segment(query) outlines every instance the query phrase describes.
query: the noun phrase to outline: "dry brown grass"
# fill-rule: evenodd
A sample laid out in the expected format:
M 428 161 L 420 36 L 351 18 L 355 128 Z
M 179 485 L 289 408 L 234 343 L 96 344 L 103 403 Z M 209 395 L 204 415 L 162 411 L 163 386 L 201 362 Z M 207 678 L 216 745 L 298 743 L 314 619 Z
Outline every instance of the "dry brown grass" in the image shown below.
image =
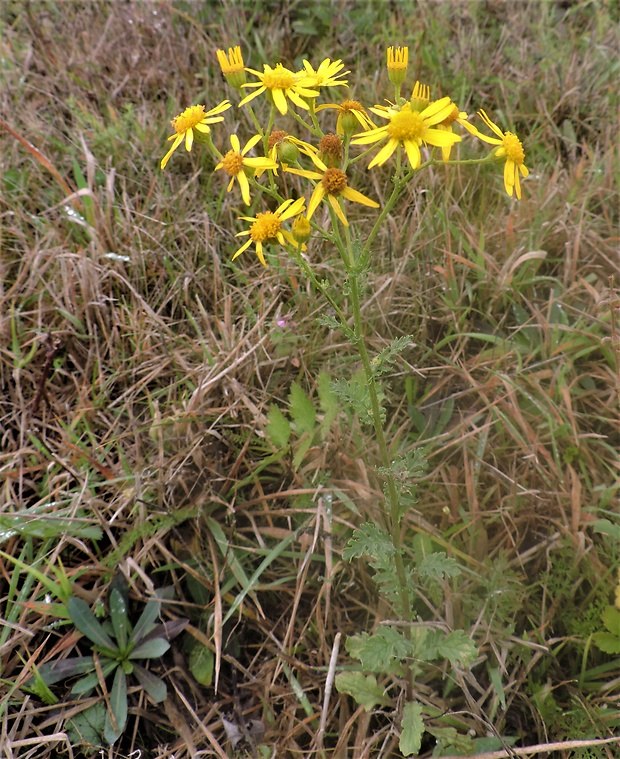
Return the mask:
M 429 619 L 471 632 L 482 652 L 475 669 L 451 685 L 439 668 L 424 670 L 417 696 L 439 715 L 450 712 L 460 734 L 517 736 L 521 745 L 618 734 L 618 664 L 586 643 L 612 590 L 619 546 L 591 529 L 597 520 L 617 518 L 618 364 L 610 336 L 609 275 L 617 270 L 618 216 L 614 115 L 617 104 L 617 10 L 612 3 L 422 3 L 413 10 L 370 2 L 353 18 L 349 1 L 313 9 L 287 2 L 183 4 L 5 2 L 0 10 L 0 118 L 13 131 L 0 131 L 0 518 L 21 512 L 18 533 L 2 534 L 2 550 L 47 574 L 61 561 L 75 588 L 91 602 L 103 597 L 113 571 L 127 576 L 136 610 L 155 587 L 174 584 L 177 600 L 165 614 L 190 619 L 189 631 L 157 667 L 169 685 L 169 699 L 159 708 L 136 692 L 126 733 L 108 756 L 174 759 L 231 755 L 221 717 L 230 713 L 264 721 L 266 756 L 328 755 L 342 757 L 389 756 L 398 744 L 389 712 L 368 714 L 337 692 L 324 707 L 324 684 L 336 636 L 370 630 L 391 611 L 378 599 L 367 566 L 342 562 L 341 553 L 354 525 L 376 517 L 379 494 L 372 438 L 342 413 L 324 445 L 312 446 L 298 471 L 264 439 L 269 404 L 284 405 L 293 380 L 313 394 L 321 368 L 336 377 L 356 369 L 350 348 L 315 323 L 323 305 L 289 260 L 265 271 L 247 258 L 239 268 L 231 264 L 238 210 L 197 150 L 158 171 L 170 117 L 192 102 L 221 100 L 214 50 L 239 42 L 258 65 L 262 44 L 270 61 L 341 56 L 357 76 L 356 97 L 383 98 L 382 51 L 395 37 L 411 45 L 417 72 L 437 89 L 463 95 L 463 107 L 498 111 L 525 136 L 532 176 L 520 205 L 507 205 L 492 172 L 456 170 L 413 185 L 377 242 L 366 312 L 371 345 L 380 350 L 395 336 L 412 333 L 415 341 L 388 384 L 389 440 L 395 453 L 426 445 L 430 466 L 408 525 L 442 537 L 472 558 L 471 567 L 440 603 L 422 598 Z M 59 703 L 48 707 L 21 688 L 35 665 L 74 654 L 81 645 L 73 628 L 41 612 L 46 588 L 2 558 L 0 607 L 3 617 L 0 749 L 12 759 L 82 755 L 66 736 L 66 717 L 82 707 L 55 685 Z M 215 653 L 218 688 L 198 685 L 187 665 L 194 640 Z M 362 190 L 382 200 L 390 186 L 388 170 L 373 173 Z M 337 276 L 329 251 L 316 248 L 320 276 Z M 31 525 L 38 510 L 49 530 L 42 538 Z M 585 756 L 613 758 L 614 746 L 602 746 Z M 245 598 L 225 626 L 222 622 L 241 591 Z M 98 541 L 79 534 L 86 526 L 101 528 Z M 316 737 L 321 715 L 327 720 L 325 737 Z M 283 339 L 279 317 L 294 323 Z

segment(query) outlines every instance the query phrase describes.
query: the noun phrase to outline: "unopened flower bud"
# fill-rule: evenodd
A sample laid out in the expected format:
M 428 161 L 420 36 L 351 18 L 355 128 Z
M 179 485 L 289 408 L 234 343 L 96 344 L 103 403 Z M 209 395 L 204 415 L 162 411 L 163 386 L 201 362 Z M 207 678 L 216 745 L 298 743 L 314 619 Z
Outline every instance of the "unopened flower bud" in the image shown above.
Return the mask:
M 294 239 L 299 243 L 303 244 L 311 237 L 311 226 L 306 216 L 298 215 L 295 218 L 292 224 L 291 232 Z
M 217 57 L 223 74 L 229 84 L 236 89 L 241 90 L 242 85 L 246 83 L 246 75 L 243 58 L 240 46 L 228 49 L 228 57 L 224 50 L 217 50 Z
M 395 47 L 392 46 L 387 49 L 387 61 L 388 75 L 390 80 L 395 87 L 399 88 L 406 78 L 408 66 L 408 47 Z
M 318 147 L 318 155 L 327 167 L 336 167 L 340 166 L 342 155 L 342 140 L 335 134 L 326 134 L 320 141 Z

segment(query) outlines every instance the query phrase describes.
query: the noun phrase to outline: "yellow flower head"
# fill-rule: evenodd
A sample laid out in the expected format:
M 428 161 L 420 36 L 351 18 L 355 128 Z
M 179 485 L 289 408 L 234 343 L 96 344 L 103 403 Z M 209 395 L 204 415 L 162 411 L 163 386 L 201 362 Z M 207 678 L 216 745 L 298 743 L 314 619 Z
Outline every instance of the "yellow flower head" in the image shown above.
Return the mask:
M 421 162 L 420 145 L 425 144 L 441 147 L 450 146 L 461 140 L 460 136 L 434 128 L 448 116 L 453 108 L 449 96 L 430 103 L 423 111 L 413 111 L 409 102 L 405 102 L 402 108 L 370 108 L 372 112 L 390 121 L 387 125 L 355 136 L 351 143 L 358 144 L 368 144 L 381 141 L 387 138 L 387 142 L 370 163 L 368 168 L 386 163 L 399 145 L 404 148 L 412 168 L 417 169 Z
M 277 163 L 269 158 L 245 158 L 246 154 L 260 141 L 261 135 L 256 135 L 250 139 L 241 151 L 239 139 L 235 133 L 229 137 L 232 149 L 226 153 L 217 165 L 214 170 L 223 169 L 231 178 L 227 189 L 230 193 L 236 178 L 241 189 L 242 197 L 246 205 L 250 205 L 250 192 L 248 178 L 244 168 L 265 170 L 270 169 L 276 171 Z
M 222 50 L 217 50 L 216 54 L 221 69 L 228 83 L 236 89 L 240 89 L 242 85 L 246 82 L 246 77 L 243 58 L 240 46 L 228 49 L 228 55 Z
M 361 103 L 355 100 L 346 100 L 339 104 L 331 103 L 321 105 L 316 108 L 317 112 L 326 109 L 333 109 L 337 111 L 338 115 L 336 127 L 336 133 L 342 136 L 346 135 L 350 136 L 360 127 L 365 131 L 369 130 L 375 127 Z
M 387 49 L 387 66 L 389 79 L 395 87 L 400 88 L 406 77 L 408 66 L 408 47 L 395 47 L 392 46 Z
M 239 217 L 244 220 L 252 223 L 250 229 L 237 233 L 236 237 L 245 236 L 250 237 L 234 254 L 232 260 L 234 260 L 243 252 L 254 243 L 256 247 L 256 254 L 262 265 L 266 266 L 263 249 L 264 245 L 274 242 L 284 245 L 288 243 L 298 248 L 297 242 L 290 233 L 282 228 L 282 222 L 303 212 L 305 208 L 305 199 L 302 197 L 296 200 L 290 199 L 281 204 L 275 212 L 257 213 L 256 217 Z
M 194 139 L 194 130 L 207 135 L 211 131 L 208 125 L 225 120 L 219 115 L 231 107 L 230 101 L 226 100 L 207 113 L 202 105 L 191 106 L 186 109 L 178 116 L 173 119 L 171 123 L 176 132 L 167 139 L 174 141 L 170 149 L 161 162 L 161 169 L 163 170 L 172 154 L 184 140 L 187 152 L 191 151 Z
M 275 106 L 282 115 L 286 114 L 288 109 L 287 98 L 299 107 L 309 110 L 309 106 L 302 98 L 316 98 L 319 94 L 319 90 L 309 89 L 314 81 L 304 72 L 294 72 L 277 63 L 274 69 L 265 63 L 263 73 L 249 68 L 245 69 L 259 78 L 258 82 L 243 84 L 244 88 L 258 88 L 240 102 L 239 107 L 246 104 L 263 92 L 268 92 Z
M 340 78 L 351 72 L 348 71 L 340 72 L 345 67 L 341 60 L 332 61 L 328 58 L 323 60 L 316 72 L 307 60 L 303 60 L 304 71 L 300 72 L 308 77 L 308 86 L 317 88 L 321 87 L 348 86 L 348 81 Z
M 511 132 L 503 132 L 497 125 L 492 122 L 484 110 L 480 110 L 478 114 L 489 128 L 496 134 L 497 138 L 490 137 L 481 133 L 471 125 L 467 125 L 468 130 L 487 143 L 500 146 L 493 152 L 497 158 L 506 158 L 504 169 L 504 183 L 507 194 L 511 197 L 515 193 L 517 198 L 521 200 L 521 189 L 519 173 L 525 178 L 530 174 L 524 163 L 525 155 L 522 144 L 516 135 Z
M 357 191 L 349 187 L 346 174 L 338 168 L 329 168 L 317 158 L 313 162 L 322 169 L 322 173 L 313 171 L 294 169 L 286 169 L 289 173 L 293 173 L 310 179 L 318 181 L 308 205 L 307 218 L 309 221 L 320 203 L 325 197 L 343 225 L 350 226 L 339 201 L 340 197 L 371 207 L 378 208 L 379 204 Z

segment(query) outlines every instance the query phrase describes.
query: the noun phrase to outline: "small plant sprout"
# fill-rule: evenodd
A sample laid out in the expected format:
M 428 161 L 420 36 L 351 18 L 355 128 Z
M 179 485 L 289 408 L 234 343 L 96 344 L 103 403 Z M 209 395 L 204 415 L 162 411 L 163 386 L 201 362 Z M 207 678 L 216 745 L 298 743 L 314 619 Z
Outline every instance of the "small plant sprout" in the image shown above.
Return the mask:
M 38 695 L 44 697 L 50 686 L 62 680 L 79 676 L 70 691 L 73 696 L 86 696 L 99 687 L 105 687 L 109 694 L 108 708 L 104 713 L 97 709 L 92 712 L 91 721 L 101 721 L 101 734 L 108 744 L 113 744 L 124 731 L 128 716 L 128 678 L 132 676 L 155 704 L 164 701 L 167 695 L 167 687 L 164 681 L 143 666 L 146 661 L 162 657 L 170 647 L 170 640 L 184 630 L 187 620 L 176 620 L 158 623 L 162 602 L 169 594 L 164 590 L 158 591 L 157 597 L 148 601 L 133 625 L 128 617 L 128 600 L 126 584 L 117 577 L 111 585 L 108 597 L 109 618 L 100 622 L 85 601 L 73 595 L 67 601 L 68 616 L 77 629 L 91 645 L 91 654 L 48 662 L 37 668 L 35 676 L 27 683 L 27 687 Z M 107 684 L 108 678 L 112 679 L 111 688 Z

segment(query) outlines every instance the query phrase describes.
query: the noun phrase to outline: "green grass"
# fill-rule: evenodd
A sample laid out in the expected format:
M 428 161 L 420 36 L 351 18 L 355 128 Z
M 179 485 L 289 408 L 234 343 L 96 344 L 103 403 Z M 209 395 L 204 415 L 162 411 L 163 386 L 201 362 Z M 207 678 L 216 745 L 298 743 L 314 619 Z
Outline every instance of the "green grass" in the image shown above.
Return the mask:
M 76 593 L 92 604 L 105 600 L 114 571 L 128 578 L 133 613 L 160 587 L 174 585 L 177 600 L 165 607 L 164 619 L 189 618 L 191 624 L 153 671 L 167 680 L 169 697 L 162 706 L 131 692 L 128 728 L 109 756 L 190 757 L 201 751 L 227 757 L 232 752 L 221 716 L 263 720 L 262 755 L 312 756 L 322 715 L 325 719 L 324 756 L 399 756 L 389 710 L 366 713 L 336 690 L 324 715 L 324 686 L 336 633 L 344 635 L 337 667 L 352 667 L 343 642 L 390 615 L 378 602 L 368 565 L 343 561 L 342 552 L 356 525 L 376 517 L 381 486 L 375 471 L 379 451 L 368 429 L 342 408 L 324 431 L 318 375 L 342 379 L 361 368 L 350 346 L 315 320 L 324 304 L 291 259 L 272 257 L 264 270 L 250 252 L 231 263 L 245 211 L 204 152 L 179 150 L 161 173 L 170 119 L 191 103 L 215 104 L 227 96 L 214 51 L 240 43 L 250 66 L 343 58 L 354 96 L 370 106 L 390 95 L 383 63 L 386 45 L 409 44 L 411 72 L 438 96 L 449 94 L 470 114 L 481 108 L 523 138 L 530 175 L 519 204 L 506 197 L 497 167 L 446 167 L 416 176 L 375 241 L 364 315 L 373 352 L 405 333 L 414 336 L 386 383 L 387 439 L 394 456 L 424 447 L 430 464 L 402 528 L 406 536 L 422 529 L 472 560 L 442 592 L 420 587 L 420 618 L 467 631 L 480 648 L 479 660 L 455 682 L 436 667 L 421 669 L 417 694 L 437 715 L 423 741 L 422 756 L 438 745 L 483 750 L 576 740 L 617 736 L 619 659 L 593 645 L 604 608 L 612 603 L 620 558 L 618 524 L 618 325 L 610 276 L 618 270 L 618 8 L 614 2 L 339 2 L 307 5 L 290 2 L 62 3 L 47 0 L 35 3 L 5 2 L 0 9 L 0 118 L 12 131 L 0 127 L 0 549 L 18 562 L 1 558 L 0 743 L 17 756 L 35 756 L 26 740 L 37 737 L 36 757 L 56 757 L 65 714 L 80 707 L 55 685 L 58 712 L 21 688 L 36 665 L 89 651 L 46 597 L 62 565 Z M 340 264 L 328 247 L 311 241 L 309 255 L 343 301 Z M 384 203 L 391 189 L 389 165 L 363 174 L 356 189 Z M 268 414 L 275 404 L 293 425 L 289 446 L 278 451 L 267 435 Z M 289 400 L 295 382 L 317 406 L 317 427 L 305 429 Z M 215 679 L 197 682 L 193 656 L 213 656 Z M 613 744 L 574 749 L 575 758 L 612 759 Z M 363 231 L 368 209 L 349 204 L 353 228 Z M 399 679 L 384 679 L 398 708 Z M 212 130 L 221 150 L 228 145 L 227 131 Z M 412 558 L 420 544 L 412 540 L 405 548 Z

